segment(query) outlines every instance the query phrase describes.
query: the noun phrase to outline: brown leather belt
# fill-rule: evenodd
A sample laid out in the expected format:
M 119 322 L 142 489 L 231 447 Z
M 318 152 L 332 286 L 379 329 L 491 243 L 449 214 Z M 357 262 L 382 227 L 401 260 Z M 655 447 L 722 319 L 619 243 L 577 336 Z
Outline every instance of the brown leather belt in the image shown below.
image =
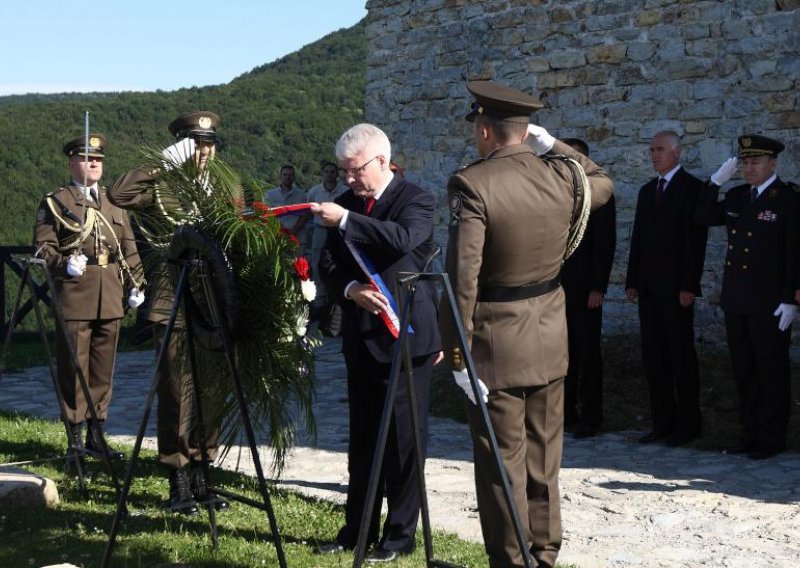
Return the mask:
M 495 287 L 481 288 L 478 295 L 478 301 L 483 302 L 509 302 L 533 298 L 544 295 L 558 288 L 560 284 L 560 274 L 552 279 L 541 282 L 527 284 L 515 287 Z

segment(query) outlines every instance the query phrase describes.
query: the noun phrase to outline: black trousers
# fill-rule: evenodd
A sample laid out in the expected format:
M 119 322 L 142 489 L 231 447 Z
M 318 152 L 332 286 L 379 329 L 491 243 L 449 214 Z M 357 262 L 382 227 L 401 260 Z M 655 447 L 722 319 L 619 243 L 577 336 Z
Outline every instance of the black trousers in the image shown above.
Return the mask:
M 356 545 L 362 514 L 366 501 L 366 492 L 389 380 L 390 364 L 375 361 L 364 344 L 359 342 L 357 352 L 345 352 L 348 377 L 349 427 L 348 465 L 349 483 L 346 505 L 345 522 L 337 537 L 338 543 L 351 548 Z M 379 486 L 368 531 L 368 544 L 379 543 L 379 522 L 383 494 L 387 499 L 388 512 L 379 546 L 390 551 L 413 546 L 420 507 L 419 481 L 417 476 L 410 403 L 407 393 L 407 374 L 401 373 L 395 400 L 393 416 L 384 455 Z M 412 366 L 423 455 L 427 448 L 427 423 L 433 354 L 412 359 Z
M 602 307 L 591 309 L 587 307 L 588 290 L 585 294 L 572 293 L 567 295 L 566 308 L 568 335 L 569 364 L 564 387 L 565 406 L 564 412 L 565 424 L 578 422 L 583 428 L 598 429 L 601 425 L 603 418 L 603 365 L 601 347 Z
M 765 449 L 784 450 L 791 405 L 789 352 L 791 337 L 791 327 L 785 331 L 779 331 L 777 318 L 771 315 L 746 315 L 725 312 L 725 318 L 730 356 L 739 399 L 740 417 L 743 429 L 741 442 Z
M 701 417 L 699 401 L 699 365 L 694 343 L 693 305 L 685 308 L 680 305 L 677 292 L 671 297 L 656 296 L 645 291 L 639 295 L 639 309 L 643 362 L 650 393 L 653 432 L 662 433 L 678 433 L 699 434 L 701 427 Z

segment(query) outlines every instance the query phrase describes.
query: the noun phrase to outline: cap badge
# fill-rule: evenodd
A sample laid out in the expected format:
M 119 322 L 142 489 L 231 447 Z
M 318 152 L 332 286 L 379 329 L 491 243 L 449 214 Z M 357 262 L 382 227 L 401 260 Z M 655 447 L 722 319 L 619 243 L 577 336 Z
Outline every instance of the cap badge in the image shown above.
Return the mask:
M 202 128 L 207 129 L 211 127 L 212 122 L 210 117 L 206 116 L 201 116 L 198 121 L 199 126 Z
M 743 137 L 741 143 L 742 141 L 742 146 L 746 148 L 751 146 L 752 142 L 752 141 L 750 137 Z
M 97 148 L 101 146 L 99 137 L 91 137 L 89 140 L 89 146 L 92 148 Z

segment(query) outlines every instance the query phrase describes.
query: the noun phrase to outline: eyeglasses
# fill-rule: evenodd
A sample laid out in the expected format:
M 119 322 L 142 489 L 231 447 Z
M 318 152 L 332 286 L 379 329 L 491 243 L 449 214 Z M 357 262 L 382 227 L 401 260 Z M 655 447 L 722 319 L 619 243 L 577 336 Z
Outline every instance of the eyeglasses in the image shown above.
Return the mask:
M 345 179 L 351 176 L 355 178 L 356 177 L 363 173 L 365 169 L 368 165 L 379 157 L 379 155 L 377 155 L 362 165 L 356 168 L 348 169 L 343 168 L 339 168 L 340 175 Z

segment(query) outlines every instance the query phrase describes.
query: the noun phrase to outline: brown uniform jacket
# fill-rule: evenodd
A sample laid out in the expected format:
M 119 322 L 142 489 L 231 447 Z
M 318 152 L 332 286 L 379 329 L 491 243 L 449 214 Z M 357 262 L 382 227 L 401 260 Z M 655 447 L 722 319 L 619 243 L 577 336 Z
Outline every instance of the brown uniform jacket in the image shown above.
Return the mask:
M 141 264 L 127 214 L 109 201 L 104 187 L 99 187 L 99 204 L 93 200 L 86 200 L 81 189 L 70 185 L 49 194 L 40 202 L 34 233 L 34 245 L 38 257 L 45 259 L 54 278 L 63 316 L 67 320 L 82 320 L 115 319 L 124 317 L 124 303 L 130 288 L 141 282 Z M 92 209 L 101 213 L 114 230 L 98 219 L 92 232 L 79 244 L 64 251 L 64 246 L 75 240 L 80 230 L 80 222 L 86 212 L 89 219 Z M 68 258 L 75 252 L 82 253 L 88 258 L 86 270 L 83 275 L 75 277 L 67 273 Z M 136 282 L 131 281 L 128 273 L 121 268 L 120 255 L 126 260 L 132 271 Z M 54 204 L 55 215 L 49 203 Z M 107 255 L 107 265 L 102 266 Z
M 568 359 L 564 293 L 560 287 L 542 296 L 509 302 L 479 302 L 478 297 L 481 287 L 513 287 L 550 280 L 559 274 L 564 257 L 573 207 L 572 176 L 566 164 L 558 160 L 546 161 L 536 155 L 527 144 L 515 144 L 498 149 L 485 159 L 477 162 L 451 176 L 447 186 L 451 215 L 446 264 L 479 378 L 491 389 L 544 385 L 566 375 Z M 598 165 L 557 140 L 552 152 L 569 156 L 581 163 L 591 184 L 593 210 L 607 202 L 613 192 L 613 182 Z M 464 368 L 463 360 L 455 350 L 458 341 L 449 304 L 446 300 L 442 302 L 440 325 L 445 355 L 454 369 Z
M 148 209 L 157 207 L 153 190 L 157 182 L 153 175 L 142 169 L 135 169 L 128 172 L 118 179 L 109 191 L 109 196 L 112 202 L 123 209 L 136 210 Z M 171 310 L 174 298 L 173 286 L 162 269 L 156 268 L 152 274 L 153 281 L 150 286 L 151 294 L 151 301 L 147 316 L 148 321 L 166 324 Z M 179 326 L 181 321 L 180 314 L 178 318 Z

